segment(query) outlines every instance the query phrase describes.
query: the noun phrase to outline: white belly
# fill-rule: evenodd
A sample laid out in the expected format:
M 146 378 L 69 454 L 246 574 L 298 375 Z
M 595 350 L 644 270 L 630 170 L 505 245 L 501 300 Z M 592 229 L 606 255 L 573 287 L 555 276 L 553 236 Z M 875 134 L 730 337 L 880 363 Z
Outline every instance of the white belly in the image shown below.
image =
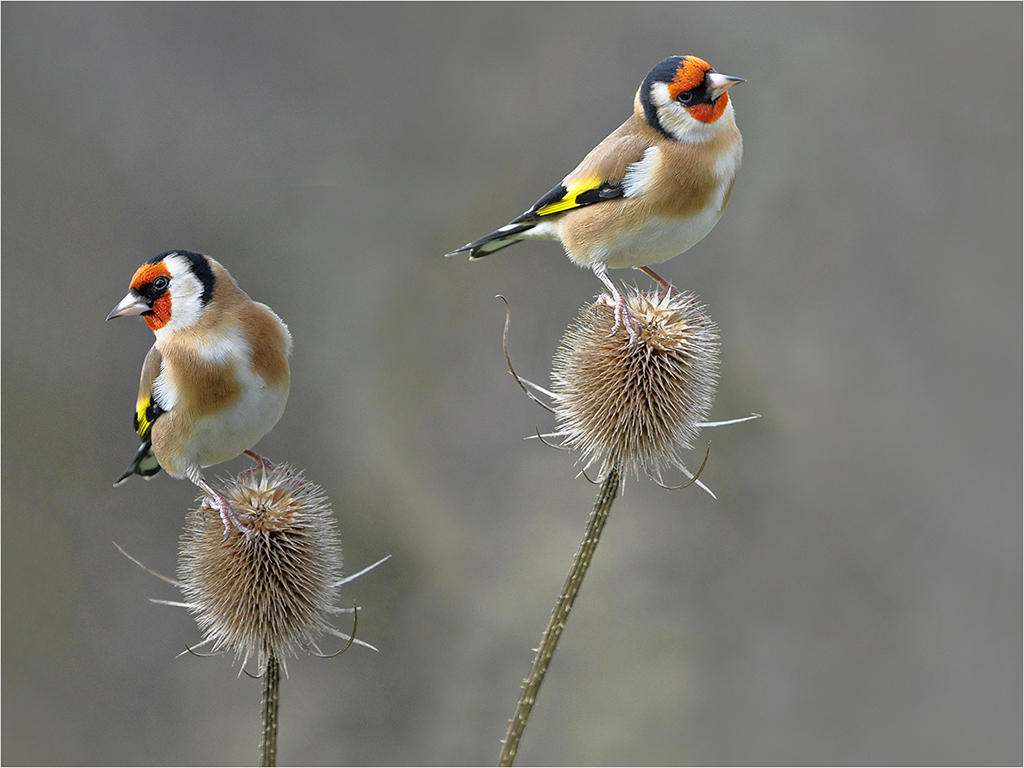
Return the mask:
M 272 429 L 283 414 L 288 393 L 264 386 L 247 388 L 241 399 L 230 409 L 214 418 L 198 420 L 187 452 L 199 466 L 206 467 L 222 463 L 236 457 L 253 446 Z
M 683 221 L 664 218 L 650 218 L 639 228 L 622 234 L 610 242 L 599 252 L 590 254 L 589 263 L 605 262 L 609 268 L 630 268 L 662 263 L 686 251 L 705 237 L 714 227 L 720 217 L 720 210 L 711 209 Z

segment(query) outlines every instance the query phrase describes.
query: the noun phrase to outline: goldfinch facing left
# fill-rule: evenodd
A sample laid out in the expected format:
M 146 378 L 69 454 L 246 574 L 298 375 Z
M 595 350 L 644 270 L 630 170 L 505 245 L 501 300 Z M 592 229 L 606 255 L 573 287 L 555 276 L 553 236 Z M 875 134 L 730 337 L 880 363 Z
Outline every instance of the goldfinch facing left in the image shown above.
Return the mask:
M 468 252 L 470 259 L 480 258 L 524 239 L 552 239 L 560 241 L 570 259 L 579 266 L 590 267 L 608 288 L 616 310 L 616 329 L 625 322 L 632 338 L 636 337 L 624 299 L 606 273 L 608 268 L 639 268 L 670 291 L 672 287 L 648 268 L 684 252 L 705 237 L 717 223 L 729 199 L 742 156 L 742 138 L 735 122 L 734 111 L 727 90 L 744 80 L 715 72 L 707 62 L 695 56 L 672 56 L 654 67 L 644 79 L 635 97 L 633 115 L 589 153 L 562 182 L 507 225 L 446 255 Z
M 136 474 L 149 478 L 162 468 L 175 478 L 189 478 L 217 502 L 227 533 L 232 525 L 247 533 L 247 520 L 205 481 L 201 469 L 233 459 L 244 452 L 266 468 L 274 465 L 250 450 L 280 419 L 288 396 L 290 376 L 288 357 L 293 343 L 287 327 L 270 308 L 249 298 L 220 263 L 206 255 L 180 250 L 158 254 L 140 267 L 133 276 L 128 293 L 106 318 L 141 315 L 157 337 L 143 364 L 134 422 L 142 444 L 132 464 L 115 485 Z

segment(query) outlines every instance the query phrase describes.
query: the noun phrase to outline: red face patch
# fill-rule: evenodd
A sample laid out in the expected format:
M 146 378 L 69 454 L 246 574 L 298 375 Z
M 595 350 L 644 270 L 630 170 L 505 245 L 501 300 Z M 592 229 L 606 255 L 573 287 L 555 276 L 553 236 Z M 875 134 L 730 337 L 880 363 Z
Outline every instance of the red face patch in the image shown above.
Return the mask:
M 669 95 L 674 100 L 683 92 L 696 88 L 704 81 L 705 73 L 712 68 L 707 62 L 695 56 L 686 56 L 678 67 L 673 81 L 668 84 Z
M 711 123 L 719 119 L 724 112 L 729 101 L 729 97 L 727 93 L 723 93 L 716 101 L 710 104 L 698 104 L 691 107 L 686 107 L 689 114 L 699 121 L 706 123 Z
M 153 303 L 153 313 L 144 315 L 144 319 L 152 330 L 157 330 L 163 327 L 170 321 L 171 313 L 171 297 L 169 293 L 165 293 Z
M 145 264 L 138 269 L 132 279 L 130 287 L 140 293 L 155 280 L 160 277 L 171 279 L 170 273 L 163 261 Z M 166 291 L 153 302 L 152 313 L 143 316 L 148 325 L 154 331 L 164 327 L 171 320 L 171 293 Z

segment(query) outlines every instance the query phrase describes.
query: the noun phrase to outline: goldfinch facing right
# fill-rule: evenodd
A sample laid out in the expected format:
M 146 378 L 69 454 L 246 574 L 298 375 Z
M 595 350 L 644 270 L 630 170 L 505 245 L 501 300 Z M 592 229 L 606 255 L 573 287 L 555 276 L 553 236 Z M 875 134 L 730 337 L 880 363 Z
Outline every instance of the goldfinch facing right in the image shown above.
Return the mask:
M 742 156 L 742 138 L 735 121 L 734 110 L 727 91 L 743 79 L 717 73 L 707 62 L 695 56 L 672 56 L 651 69 L 635 95 L 633 115 L 586 156 L 562 182 L 507 225 L 446 255 L 468 252 L 470 259 L 477 259 L 525 239 L 552 239 L 560 241 L 570 259 L 579 266 L 591 268 L 607 287 L 616 311 L 616 329 L 624 322 L 633 338 L 635 331 L 624 299 L 606 273 L 608 268 L 639 268 L 669 290 L 671 286 L 647 267 L 681 254 L 705 237 L 717 223 L 729 199 Z

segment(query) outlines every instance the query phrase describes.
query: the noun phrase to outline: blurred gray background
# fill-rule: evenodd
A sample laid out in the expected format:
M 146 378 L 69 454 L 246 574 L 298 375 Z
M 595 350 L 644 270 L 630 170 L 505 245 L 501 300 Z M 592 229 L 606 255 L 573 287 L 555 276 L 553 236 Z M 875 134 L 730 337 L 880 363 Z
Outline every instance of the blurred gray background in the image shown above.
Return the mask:
M 631 480 L 617 503 L 522 742 L 519 764 L 1021 763 L 1022 737 L 1022 47 L 1021 4 L 981 5 L 116 5 L 2 4 L 3 763 L 246 764 L 257 759 L 259 686 L 227 658 L 175 657 L 199 632 L 185 611 L 147 602 L 177 594 L 118 554 L 114 540 L 157 571 L 174 574 L 178 539 L 195 487 L 165 476 L 111 488 L 138 446 L 130 428 L 139 368 L 153 336 L 139 319 L 103 323 L 140 263 L 167 248 L 195 248 L 221 259 L 244 288 L 283 316 L 295 336 L 292 395 L 285 416 L 259 450 L 303 468 L 333 499 L 349 573 L 391 553 L 389 563 L 346 588 L 341 602 L 363 606 L 357 633 L 381 652 L 355 648 L 337 659 L 292 658 L 282 692 L 281 764 L 491 764 L 596 494 L 569 455 L 522 438 L 554 424 L 507 376 L 501 348 L 504 294 L 512 304 L 511 351 L 520 375 L 544 383 L 563 329 L 601 285 L 550 243 L 525 243 L 477 264 L 441 255 L 524 211 L 629 114 L 635 89 L 651 66 L 670 54 L 693 53 L 748 81 L 732 92 L 747 154 L 728 210 L 713 234 L 660 271 L 701 298 L 720 327 L 723 365 L 713 419 L 763 413 L 761 421 L 717 429 L 704 479 L 719 497 Z M 615 279 L 649 286 L 638 272 L 614 272 Z M 222 476 L 247 465 L 240 459 L 210 472 Z

